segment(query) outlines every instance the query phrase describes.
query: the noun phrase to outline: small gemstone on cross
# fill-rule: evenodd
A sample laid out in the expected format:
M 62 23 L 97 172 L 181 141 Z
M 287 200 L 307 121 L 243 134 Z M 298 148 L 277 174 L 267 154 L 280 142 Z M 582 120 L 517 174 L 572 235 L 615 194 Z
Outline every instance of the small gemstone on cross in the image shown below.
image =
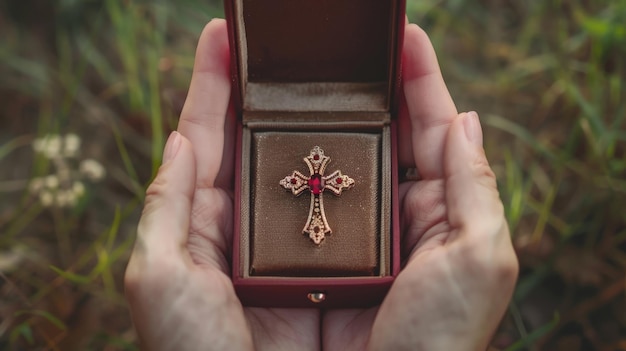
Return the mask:
M 310 190 L 312 194 L 317 195 L 321 194 L 322 193 L 324 189 L 324 185 L 322 177 L 320 174 L 313 174 L 308 181 L 308 185 Z

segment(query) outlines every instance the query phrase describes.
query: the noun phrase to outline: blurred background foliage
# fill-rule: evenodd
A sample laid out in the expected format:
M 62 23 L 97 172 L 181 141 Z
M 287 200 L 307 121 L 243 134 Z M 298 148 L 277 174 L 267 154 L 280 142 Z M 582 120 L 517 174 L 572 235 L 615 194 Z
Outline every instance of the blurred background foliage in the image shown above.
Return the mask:
M 224 17 L 221 2 L 213 0 L 6 0 L 0 3 L 0 292 L 0 349 L 101 350 L 138 350 L 138 346 L 123 297 L 122 277 L 141 207 L 144 189 L 159 165 L 165 135 L 176 126 L 190 78 L 196 41 L 205 23 L 212 17 Z M 495 350 L 626 350 L 626 120 L 626 1 L 596 0 L 548 0 L 544 1 L 500 0 L 408 0 L 407 15 L 431 35 L 445 77 L 460 110 L 478 110 L 483 121 L 487 152 L 497 177 L 522 269 L 514 299 L 491 348 Z

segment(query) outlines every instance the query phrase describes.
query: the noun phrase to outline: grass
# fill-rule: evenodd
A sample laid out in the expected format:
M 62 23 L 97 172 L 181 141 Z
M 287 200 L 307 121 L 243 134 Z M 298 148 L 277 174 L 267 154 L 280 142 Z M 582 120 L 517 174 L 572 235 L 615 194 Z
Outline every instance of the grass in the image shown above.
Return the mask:
M 45 2 L 7 1 L 0 5 L 0 98 L 0 341 L 0 349 L 103 350 L 137 350 L 137 346 L 123 298 L 121 277 L 129 254 L 145 188 L 160 163 L 165 133 L 175 127 L 191 73 L 196 39 L 207 20 L 222 13 L 220 4 L 213 1 L 61 0 Z M 626 3 L 621 1 L 524 1 L 408 0 L 408 16 L 428 31 L 438 52 L 444 75 L 460 110 L 478 110 L 483 121 L 487 152 L 497 176 L 522 271 L 510 310 L 492 344 L 497 350 L 626 350 L 626 227 L 624 210 L 626 199 Z M 45 157 L 31 148 L 36 139 L 51 134 L 75 134 L 82 140 L 79 154 L 72 156 Z M 33 180 L 55 174 L 59 184 L 47 190 L 52 194 L 80 182 L 84 187 L 83 194 L 64 206 L 44 206 L 41 193 L 32 189 Z M 107 176 L 99 180 L 80 170 L 84 160 L 93 159 L 104 167 Z

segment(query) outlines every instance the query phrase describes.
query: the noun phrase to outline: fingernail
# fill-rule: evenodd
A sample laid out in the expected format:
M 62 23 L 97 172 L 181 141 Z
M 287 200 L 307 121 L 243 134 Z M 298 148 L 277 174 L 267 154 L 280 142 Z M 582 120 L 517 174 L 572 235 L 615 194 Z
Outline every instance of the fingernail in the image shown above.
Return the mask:
M 180 147 L 181 139 L 180 135 L 177 131 L 173 131 L 169 136 L 167 141 L 165 147 L 163 155 L 163 164 L 173 159 L 176 155 Z
M 463 121 L 464 128 L 467 139 L 473 144 L 477 146 L 482 146 L 483 142 L 483 137 L 480 123 L 478 114 L 474 111 L 472 111 L 467 113 Z

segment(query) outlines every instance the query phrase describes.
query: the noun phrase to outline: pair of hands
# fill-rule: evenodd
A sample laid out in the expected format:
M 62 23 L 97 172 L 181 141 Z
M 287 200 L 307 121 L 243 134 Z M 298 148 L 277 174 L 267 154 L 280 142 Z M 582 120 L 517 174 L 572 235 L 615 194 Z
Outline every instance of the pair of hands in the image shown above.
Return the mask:
M 126 291 L 136 329 L 142 344 L 148 350 L 458 350 L 485 350 L 510 300 L 518 271 L 518 266 L 496 186 L 496 181 L 483 152 L 481 126 L 476 113 L 458 113 L 443 80 L 433 48 L 426 34 L 415 24 L 406 27 L 403 55 L 403 86 L 405 99 L 400 112 L 399 160 L 402 167 L 418 167 L 422 180 L 403 183 L 400 187 L 403 268 L 382 304 L 374 308 L 342 310 L 243 308 L 236 296 L 230 278 L 229 260 L 232 240 L 233 204 L 229 189 L 233 178 L 233 120 L 226 118 L 230 94 L 229 56 L 226 28 L 224 20 L 213 20 L 205 28 L 199 40 L 192 80 L 177 132 L 172 133 L 166 144 L 162 166 L 149 188 L 135 246 L 126 273 Z

